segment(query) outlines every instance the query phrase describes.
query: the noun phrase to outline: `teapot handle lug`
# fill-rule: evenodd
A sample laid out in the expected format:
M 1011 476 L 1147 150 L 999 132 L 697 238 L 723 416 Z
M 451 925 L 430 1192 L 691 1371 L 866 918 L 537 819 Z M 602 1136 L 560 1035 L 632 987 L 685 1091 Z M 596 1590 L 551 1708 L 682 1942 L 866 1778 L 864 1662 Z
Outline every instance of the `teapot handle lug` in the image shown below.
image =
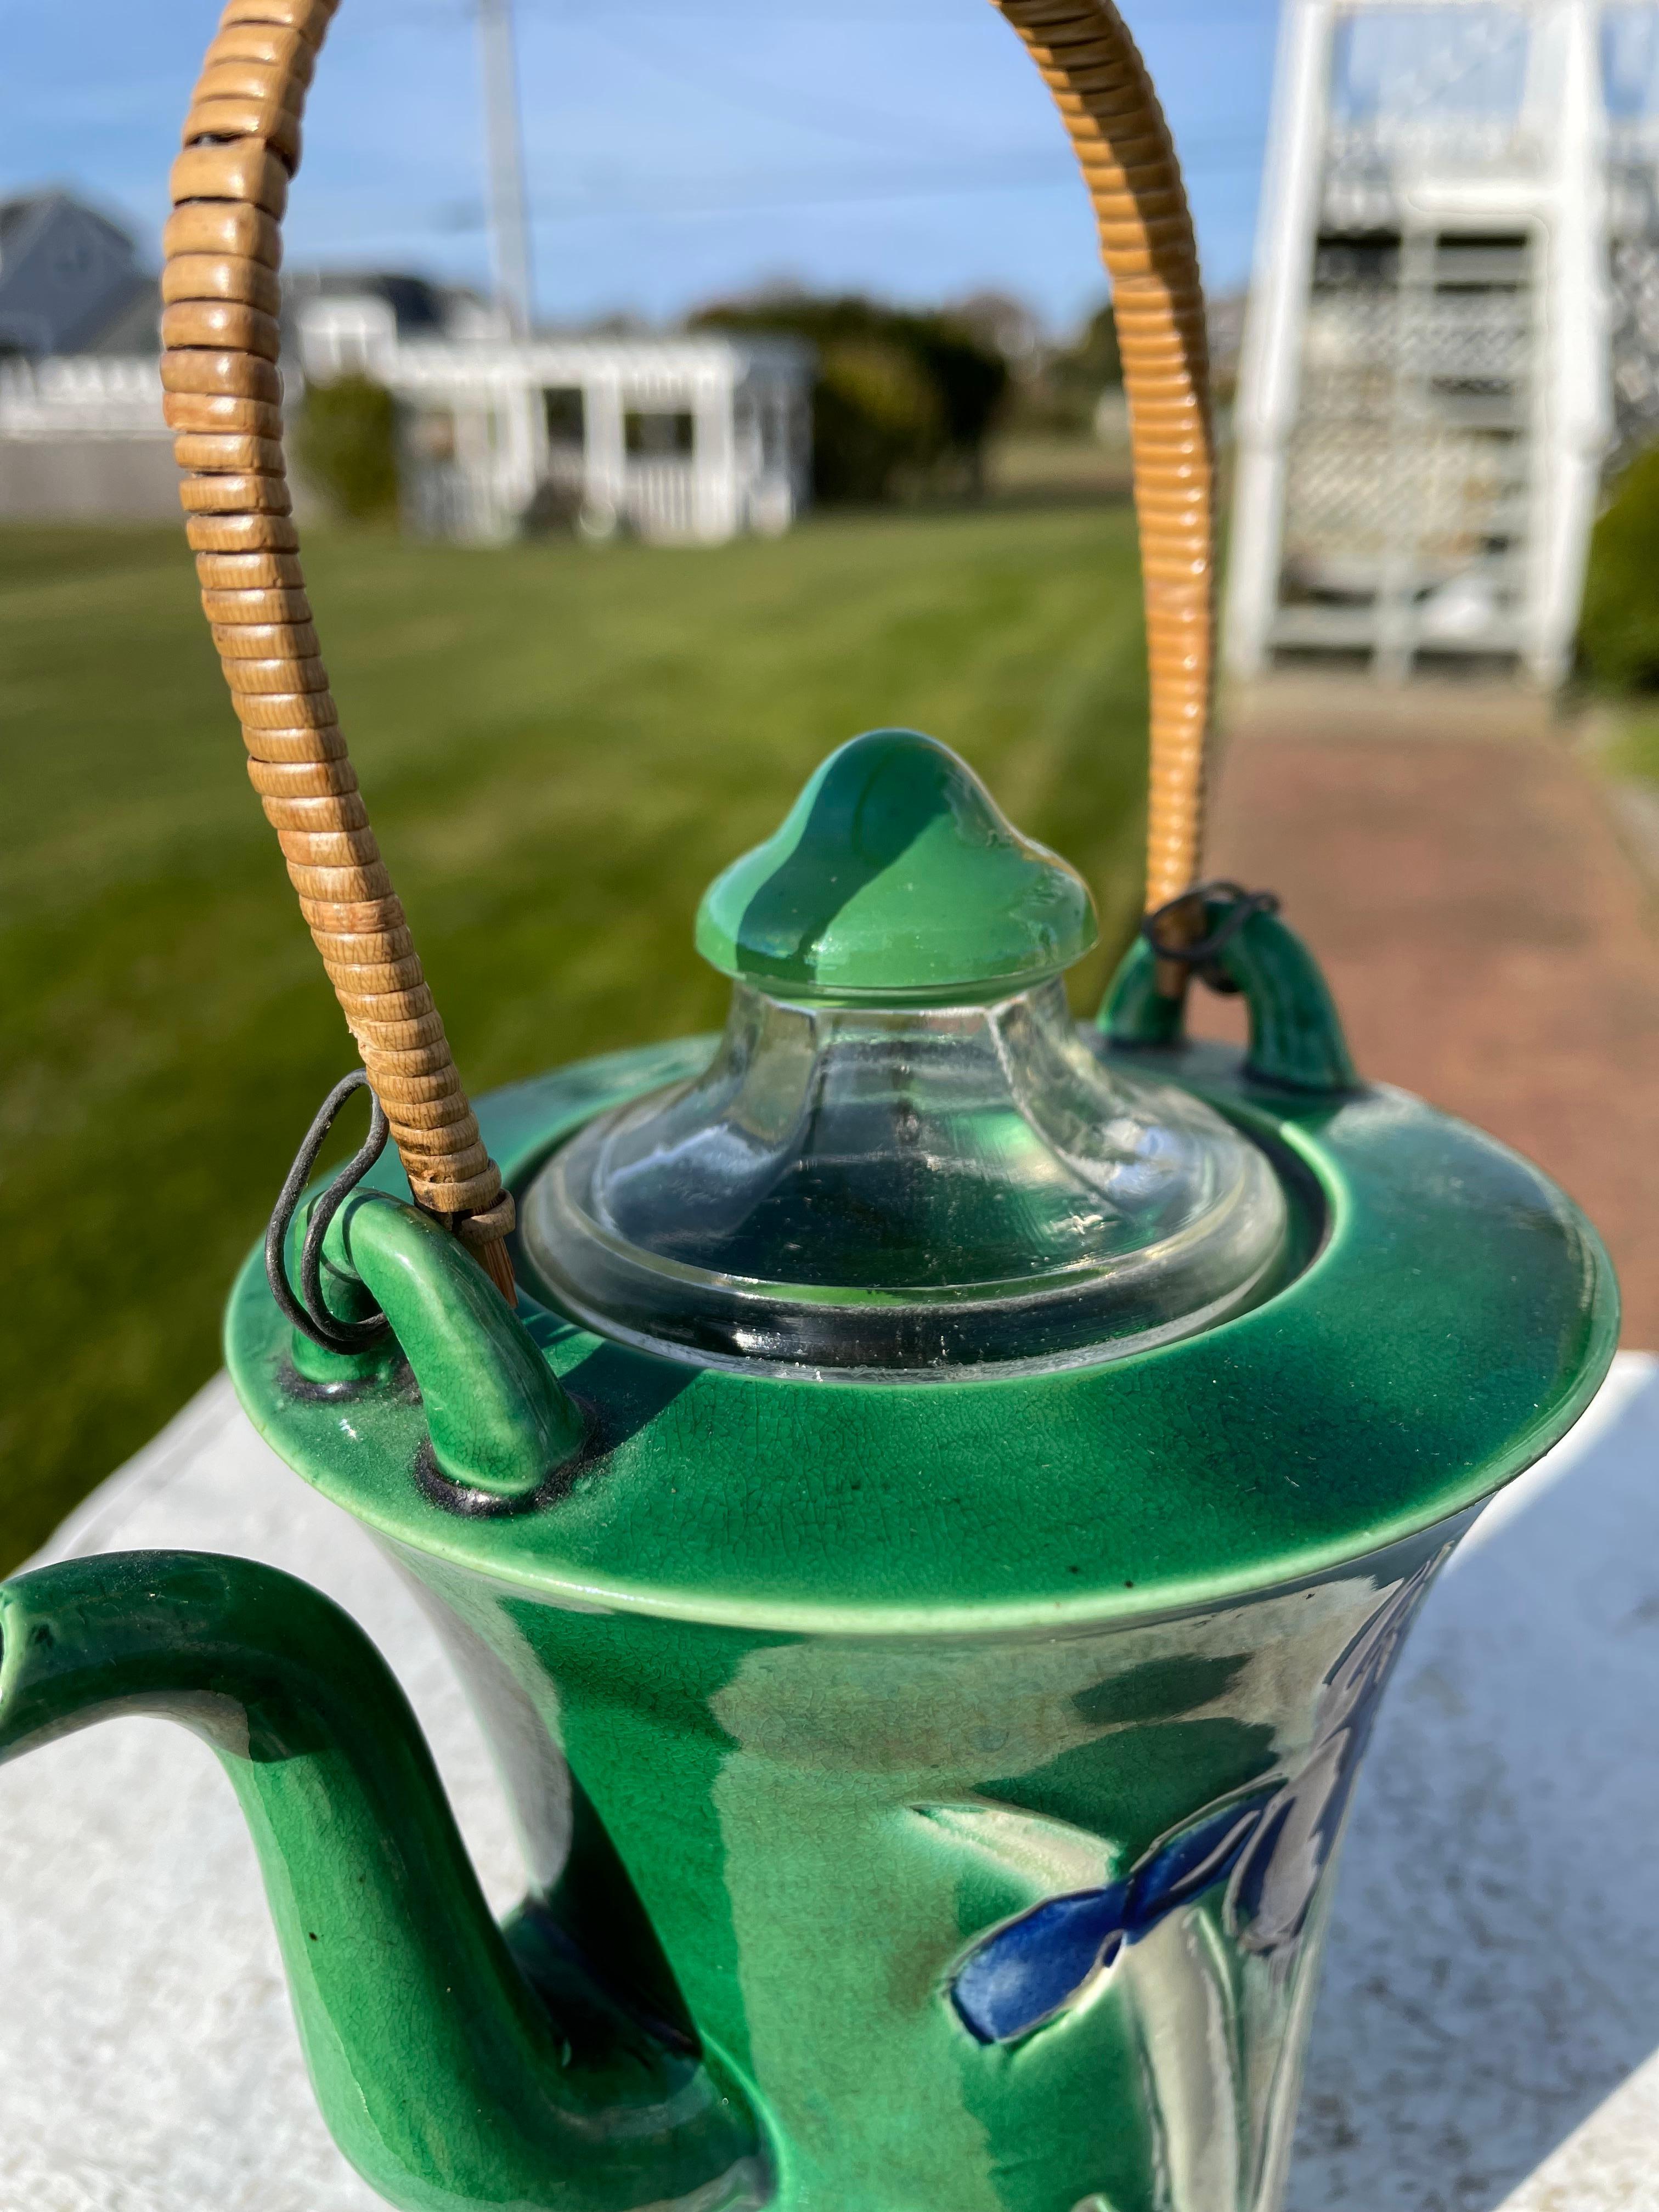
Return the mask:
M 512 1308 L 468 1250 L 429 1215 L 384 1193 L 363 1187 L 349 1196 L 329 1226 L 324 1246 L 323 1282 L 329 1304 L 360 1305 L 366 1297 L 385 1315 L 391 1335 L 359 1352 L 335 1352 L 295 1335 L 295 1366 L 307 1382 L 384 1384 L 392 1379 L 396 1352 L 402 1352 L 421 1393 L 430 1449 L 428 1487 L 441 1499 L 473 1510 L 506 1510 L 529 1501 L 580 1451 L 586 1437 L 583 1417 Z
M 1249 1081 L 1278 1089 L 1335 1096 L 1351 1092 L 1360 1085 L 1332 996 L 1317 962 L 1305 944 L 1275 913 L 1259 907 L 1217 949 L 1206 981 L 1243 995 L 1249 1012 L 1249 1043 L 1243 1073 Z M 1139 935 L 1118 966 L 1096 1022 L 1113 1045 L 1138 1048 L 1179 1047 L 1186 1042 L 1185 998 L 1171 998 L 1158 988 L 1160 959 L 1146 935 Z M 1217 896 L 1205 902 L 1205 935 L 1223 935 L 1231 911 L 1231 901 Z

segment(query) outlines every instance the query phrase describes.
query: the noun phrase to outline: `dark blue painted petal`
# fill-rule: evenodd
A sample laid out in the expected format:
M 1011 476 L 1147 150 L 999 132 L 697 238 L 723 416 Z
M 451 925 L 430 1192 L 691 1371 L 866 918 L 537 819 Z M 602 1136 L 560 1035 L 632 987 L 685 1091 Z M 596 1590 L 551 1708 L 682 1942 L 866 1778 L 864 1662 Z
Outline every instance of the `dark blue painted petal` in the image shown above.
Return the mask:
M 957 2010 L 969 2032 L 983 2043 L 1004 2042 L 1030 2031 L 1057 2010 L 1114 1957 L 1121 1942 L 1127 1886 L 1116 1883 L 1106 1888 L 1054 1899 L 998 1930 L 977 1948 L 957 1974 L 951 1993 Z
M 1261 1820 L 1269 1801 L 1266 1796 L 1253 1801 L 1237 1802 L 1194 1824 L 1152 1853 L 1131 1875 L 1125 1928 L 1132 1936 L 1147 1931 L 1163 1915 L 1191 1900 L 1229 1875 Z

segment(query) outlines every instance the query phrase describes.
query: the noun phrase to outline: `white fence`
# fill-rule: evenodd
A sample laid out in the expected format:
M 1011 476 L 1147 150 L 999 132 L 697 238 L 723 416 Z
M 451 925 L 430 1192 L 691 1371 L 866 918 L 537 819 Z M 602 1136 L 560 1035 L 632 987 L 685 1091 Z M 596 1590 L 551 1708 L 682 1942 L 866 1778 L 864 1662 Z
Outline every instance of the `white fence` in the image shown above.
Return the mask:
M 178 474 L 163 415 L 159 363 L 155 357 L 88 357 L 0 361 L 0 518 L 31 521 L 177 519 Z
M 69 437 L 119 440 L 150 439 L 166 442 L 171 436 L 164 420 L 159 360 L 155 358 L 82 356 L 39 360 L 0 360 L 0 438 L 55 440 Z

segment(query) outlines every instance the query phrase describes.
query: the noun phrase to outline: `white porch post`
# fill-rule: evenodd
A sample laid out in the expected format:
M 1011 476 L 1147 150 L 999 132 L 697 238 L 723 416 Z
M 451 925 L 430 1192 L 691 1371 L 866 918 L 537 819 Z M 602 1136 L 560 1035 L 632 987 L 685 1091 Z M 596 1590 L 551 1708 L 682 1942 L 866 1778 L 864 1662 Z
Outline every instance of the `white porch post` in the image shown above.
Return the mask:
M 1580 611 L 1590 532 L 1613 427 L 1607 125 L 1600 54 L 1601 8 L 1596 0 L 1553 0 L 1540 15 L 1527 98 L 1542 143 L 1551 149 L 1554 175 L 1547 236 L 1539 449 L 1541 463 L 1528 580 L 1526 665 L 1534 680 L 1550 687 L 1569 672 Z
M 1281 567 L 1286 454 L 1297 403 L 1304 318 L 1322 189 L 1334 8 L 1332 0 L 1285 0 L 1253 284 L 1243 346 L 1235 425 L 1237 469 L 1224 652 L 1231 672 L 1247 678 L 1261 672 L 1277 605 Z
M 734 410 L 736 374 L 731 361 L 698 374 L 694 390 L 693 461 L 694 531 L 698 538 L 712 543 L 734 536 L 740 525 L 737 492 Z
M 498 480 L 502 533 L 510 533 L 524 515 L 534 496 L 539 476 L 535 414 L 539 410 L 539 396 L 526 356 L 515 352 L 509 368 L 498 383 L 495 395 L 501 447 L 498 457 Z
M 455 433 L 460 526 L 466 537 L 484 540 L 495 534 L 494 422 L 493 396 L 486 382 L 456 394 Z
M 596 368 L 583 380 L 584 453 L 583 503 L 597 521 L 609 516 L 611 526 L 623 519 L 626 489 L 625 427 L 621 377 L 615 367 Z

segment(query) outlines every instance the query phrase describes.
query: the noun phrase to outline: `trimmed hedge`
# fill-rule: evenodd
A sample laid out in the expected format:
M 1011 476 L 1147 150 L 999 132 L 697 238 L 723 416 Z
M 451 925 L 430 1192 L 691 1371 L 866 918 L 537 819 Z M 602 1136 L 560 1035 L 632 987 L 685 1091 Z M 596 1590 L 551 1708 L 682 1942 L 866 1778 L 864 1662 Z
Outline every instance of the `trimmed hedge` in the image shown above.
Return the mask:
M 1593 532 L 1580 631 L 1580 655 L 1585 671 L 1596 684 L 1614 690 L 1659 690 L 1659 445 L 1639 454 L 1626 469 Z
M 817 348 L 817 368 L 812 395 L 814 493 L 823 502 L 868 502 L 898 497 L 950 481 L 976 487 L 981 474 L 984 446 L 1008 392 L 1009 374 L 1006 362 L 948 314 L 897 310 L 856 295 L 821 299 L 801 295 L 711 307 L 692 319 L 692 327 L 779 333 L 800 337 Z
M 398 501 L 397 402 L 386 389 L 362 377 L 346 377 L 337 381 L 309 386 L 297 426 L 296 458 L 305 476 L 342 519 L 361 522 L 395 515 Z
M 890 497 L 904 477 L 921 477 L 945 450 L 947 427 L 937 389 L 908 351 L 888 343 L 852 340 L 827 347 L 821 352 L 813 396 L 814 490 L 820 501 L 871 502 Z

